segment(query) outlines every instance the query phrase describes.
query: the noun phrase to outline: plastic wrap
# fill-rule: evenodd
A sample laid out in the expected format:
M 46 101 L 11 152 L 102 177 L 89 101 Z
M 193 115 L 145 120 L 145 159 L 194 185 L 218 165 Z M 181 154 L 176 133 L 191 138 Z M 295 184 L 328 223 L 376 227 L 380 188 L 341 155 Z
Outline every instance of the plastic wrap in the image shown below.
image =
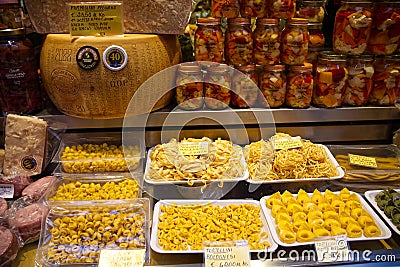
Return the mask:
M 18 240 L 15 234 L 11 231 L 5 227 L 1 226 L 0 227 L 0 241 L 1 239 L 0 246 L 0 267 L 11 266 L 11 264 L 16 257 L 19 249 Z
M 20 197 L 24 188 L 28 186 L 31 182 L 30 177 L 26 175 L 12 175 L 10 176 L 0 176 L 0 196 L 6 198 L 16 198 Z
M 36 200 L 38 200 L 45 194 L 46 190 L 50 187 L 52 183 L 56 182 L 56 177 L 52 176 L 47 176 L 42 178 L 41 178 L 30 184 L 26 187 L 23 190 L 21 195 L 24 197 L 30 197 Z

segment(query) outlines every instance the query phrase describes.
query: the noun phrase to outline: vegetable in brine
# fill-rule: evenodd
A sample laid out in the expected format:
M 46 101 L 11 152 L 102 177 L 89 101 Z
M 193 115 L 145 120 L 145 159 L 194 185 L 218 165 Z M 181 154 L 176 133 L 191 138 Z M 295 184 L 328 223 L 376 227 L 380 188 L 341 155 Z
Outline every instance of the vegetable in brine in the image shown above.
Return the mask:
M 195 51 L 195 59 L 198 61 L 209 61 L 223 63 L 223 56 L 224 42 L 223 35 L 222 31 L 220 27 L 220 19 L 214 18 L 198 18 L 197 23 L 198 27 L 195 33 L 194 41 Z
M 279 107 L 283 105 L 285 101 L 286 89 L 286 82 L 285 65 L 265 65 L 260 75 L 259 81 L 260 85 L 260 89 L 265 99 L 269 106 L 269 107 L 274 108 Z
M 250 27 L 250 20 L 246 18 L 235 18 L 228 20 L 228 28 L 225 34 L 225 59 L 228 64 L 237 66 L 244 65 L 248 65 L 252 63 L 253 57 L 253 42 L 252 33 Z
M 256 23 L 256 28 L 253 33 L 253 43 L 254 41 L 253 49 L 253 53 L 254 63 L 261 65 L 271 65 L 280 63 L 280 43 L 281 33 L 278 26 L 278 19 L 268 19 L 264 18 L 262 19 L 258 19 Z

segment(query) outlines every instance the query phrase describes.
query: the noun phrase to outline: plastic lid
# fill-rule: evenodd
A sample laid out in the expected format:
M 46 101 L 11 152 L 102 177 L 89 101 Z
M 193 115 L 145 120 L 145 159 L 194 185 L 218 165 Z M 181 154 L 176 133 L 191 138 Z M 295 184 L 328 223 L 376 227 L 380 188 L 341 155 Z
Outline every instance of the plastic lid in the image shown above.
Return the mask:
M 256 24 L 259 25 L 278 25 L 278 19 L 268 18 L 259 18 L 261 19 L 257 19 Z
M 284 71 L 285 69 L 285 65 L 265 65 L 264 68 L 264 70 L 271 71 Z
M 228 24 L 241 25 L 246 25 L 250 24 L 250 19 L 248 18 L 232 18 L 228 19 Z
M 13 29 L 10 29 L 0 30 L 0 37 L 11 36 L 24 35 L 25 33 L 25 28 L 17 28 Z
M 207 17 L 205 18 L 198 18 L 197 20 L 197 24 L 200 25 L 220 25 L 221 22 L 219 18 Z

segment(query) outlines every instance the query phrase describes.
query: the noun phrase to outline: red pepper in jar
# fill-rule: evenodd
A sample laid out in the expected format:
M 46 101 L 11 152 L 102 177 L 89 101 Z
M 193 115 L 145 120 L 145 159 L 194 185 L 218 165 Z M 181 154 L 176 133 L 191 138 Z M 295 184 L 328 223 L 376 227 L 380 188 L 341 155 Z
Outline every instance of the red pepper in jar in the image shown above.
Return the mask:
M 240 66 L 236 67 L 237 71 L 233 74 L 232 83 L 232 87 L 233 91 L 232 96 L 232 105 L 236 107 L 242 108 L 253 107 L 257 104 L 258 95 L 259 95 L 258 81 L 258 77 L 256 72 L 255 65 L 250 65 L 246 66 Z
M 239 13 L 239 5 L 237 1 L 238 0 L 212 0 L 211 13 L 212 11 L 212 17 L 219 18 L 233 18 L 238 17 Z
M 269 17 L 273 18 L 282 19 L 293 18 L 295 13 L 295 0 L 270 0 L 269 3 L 268 13 Z
M 269 19 L 263 18 L 261 19 L 257 19 L 256 28 L 253 33 L 253 43 L 254 41 L 253 50 L 253 57 L 256 64 L 264 65 L 268 64 L 271 65 L 280 63 L 280 43 L 281 33 L 278 26 L 278 19 Z
M 307 56 L 306 61 L 310 63 L 316 63 L 319 52 L 323 51 L 324 50 L 325 40 L 324 34 L 322 32 L 322 23 L 308 23 L 309 37 L 308 52 Z
M 250 27 L 250 20 L 246 18 L 236 18 L 228 20 L 228 28 L 225 34 L 225 59 L 227 64 L 234 65 L 248 65 L 252 63 L 253 55 L 253 44 L 252 33 Z
M 286 89 L 286 82 L 285 65 L 265 65 L 260 75 L 259 80 L 260 85 L 259 86 L 262 93 L 269 107 L 274 108 L 279 107 L 283 105 L 285 101 Z
M 214 18 L 198 18 L 197 23 L 198 27 L 195 33 L 194 43 L 195 51 L 195 59 L 198 61 L 209 61 L 222 63 L 223 59 L 224 40 L 222 31 L 220 27 L 220 19 Z
M 207 67 L 205 77 L 204 92 L 206 108 L 207 107 L 214 110 L 227 108 L 230 103 L 231 99 L 230 80 L 230 72 L 228 66 L 223 64 L 220 64 Z
M 372 13 L 370 9 L 370 2 L 364 1 L 362 2 L 354 0 L 347 0 L 338 10 L 336 14 L 333 36 L 333 48 L 336 53 L 340 53 L 354 55 L 358 55 L 364 53 L 367 47 L 367 43 L 369 39 L 372 23 Z
M 281 58 L 282 63 L 289 65 L 299 65 L 304 64 L 308 53 L 309 37 L 309 33 L 307 27 L 308 22 L 307 19 L 294 18 L 289 20 L 288 19 L 285 29 L 282 31 Z
M 312 64 L 307 63 L 307 64 L 300 66 L 290 66 L 288 77 L 286 97 L 286 103 L 289 107 L 296 108 L 307 108 L 310 106 L 312 99 L 313 85 Z
M 296 17 L 308 19 L 309 22 L 316 23 L 322 23 L 324 18 L 325 12 L 325 7 L 326 1 L 322 0 L 318 1 L 312 1 L 302 0 L 304 1 L 300 1 L 296 7 Z
M 240 13 L 242 17 L 247 17 L 262 18 L 266 16 L 267 14 L 267 1 L 261 0 L 239 0 L 240 8 Z

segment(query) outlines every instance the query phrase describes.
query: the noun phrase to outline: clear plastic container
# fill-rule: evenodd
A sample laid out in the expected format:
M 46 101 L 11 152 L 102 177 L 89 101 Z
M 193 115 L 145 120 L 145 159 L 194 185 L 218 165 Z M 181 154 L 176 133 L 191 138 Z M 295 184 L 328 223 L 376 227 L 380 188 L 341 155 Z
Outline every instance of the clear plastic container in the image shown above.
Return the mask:
M 259 81 L 259 87 L 267 103 L 271 108 L 275 108 L 279 107 L 283 105 L 285 101 L 286 89 L 286 80 L 285 65 L 266 65 L 263 69 L 260 74 Z
M 295 15 L 296 17 L 308 19 L 310 23 L 322 23 L 324 19 L 325 13 L 325 6 L 327 1 L 325 0 L 318 0 L 314 1 L 310 0 L 304 0 L 297 3 L 296 4 L 296 11 Z
M 337 53 L 352 55 L 360 55 L 366 51 L 372 25 L 372 14 L 371 10 L 372 2 L 364 0 L 345 0 L 336 13 L 333 36 L 333 50 Z
M 250 19 L 246 18 L 235 18 L 228 20 L 228 28 L 225 33 L 225 60 L 227 64 L 236 66 L 243 65 L 247 65 L 252 64 L 253 58 L 253 43 L 252 32 L 250 28 Z
M 267 16 L 267 1 L 251 0 L 239 0 L 240 10 L 241 17 L 247 17 L 252 18 L 250 17 L 257 18 L 262 18 Z
M 212 17 L 219 18 L 234 18 L 239 16 L 239 5 L 238 0 L 212 0 L 211 11 L 212 13 Z
M 264 65 L 271 65 L 280 63 L 280 45 L 281 32 L 278 25 L 278 19 L 271 19 L 264 18 L 256 20 L 256 27 L 253 33 L 253 40 L 254 44 L 253 49 L 253 58 L 255 64 Z
M 269 2 L 268 15 L 271 18 L 284 19 L 293 18 L 295 13 L 295 5 L 296 1 L 294 0 L 270 0 Z
M 140 198 L 140 199 L 84 201 L 53 201 L 46 204 L 50 211 L 43 221 L 36 259 L 36 266 L 66 266 L 68 265 L 91 266 L 98 263 L 100 255 L 106 250 L 123 250 L 144 249 L 143 262 L 149 262 L 150 222 L 150 210 L 149 199 Z
M 219 18 L 214 18 L 209 17 L 205 18 L 197 18 L 197 28 L 195 32 L 194 40 L 195 54 L 195 59 L 198 61 L 209 61 L 222 63 L 224 54 L 224 42 L 223 33 L 221 27 L 221 22 Z
M 176 77 L 175 99 L 179 107 L 185 110 L 193 110 L 198 109 L 202 107 L 204 102 L 203 95 L 203 77 L 202 73 L 201 68 L 198 64 L 193 64 L 183 63 L 178 66 Z
M 239 71 L 233 74 L 232 81 L 232 88 L 233 92 L 232 97 L 232 104 L 234 107 L 243 108 L 252 107 L 256 106 L 258 98 L 259 93 L 258 82 L 258 76 L 256 72 L 256 65 L 249 65 L 247 66 L 240 66 L 235 68 Z
M 307 64 L 302 66 L 290 66 L 288 75 L 287 80 L 286 105 L 293 108 L 309 108 L 312 100 L 312 95 L 314 82 L 312 73 L 313 69 L 311 64 Z
M 215 110 L 227 108 L 229 106 L 231 99 L 231 83 L 230 70 L 228 66 L 224 64 L 217 64 L 219 65 L 214 65 L 207 68 L 204 80 L 205 82 L 204 86 L 204 90 L 205 104 L 207 108 Z
M 288 65 L 300 65 L 304 64 L 308 53 L 309 39 L 309 33 L 307 28 L 308 20 L 300 18 L 294 18 L 288 20 L 284 29 L 282 32 L 281 43 L 282 41 L 281 50 L 281 62 Z

